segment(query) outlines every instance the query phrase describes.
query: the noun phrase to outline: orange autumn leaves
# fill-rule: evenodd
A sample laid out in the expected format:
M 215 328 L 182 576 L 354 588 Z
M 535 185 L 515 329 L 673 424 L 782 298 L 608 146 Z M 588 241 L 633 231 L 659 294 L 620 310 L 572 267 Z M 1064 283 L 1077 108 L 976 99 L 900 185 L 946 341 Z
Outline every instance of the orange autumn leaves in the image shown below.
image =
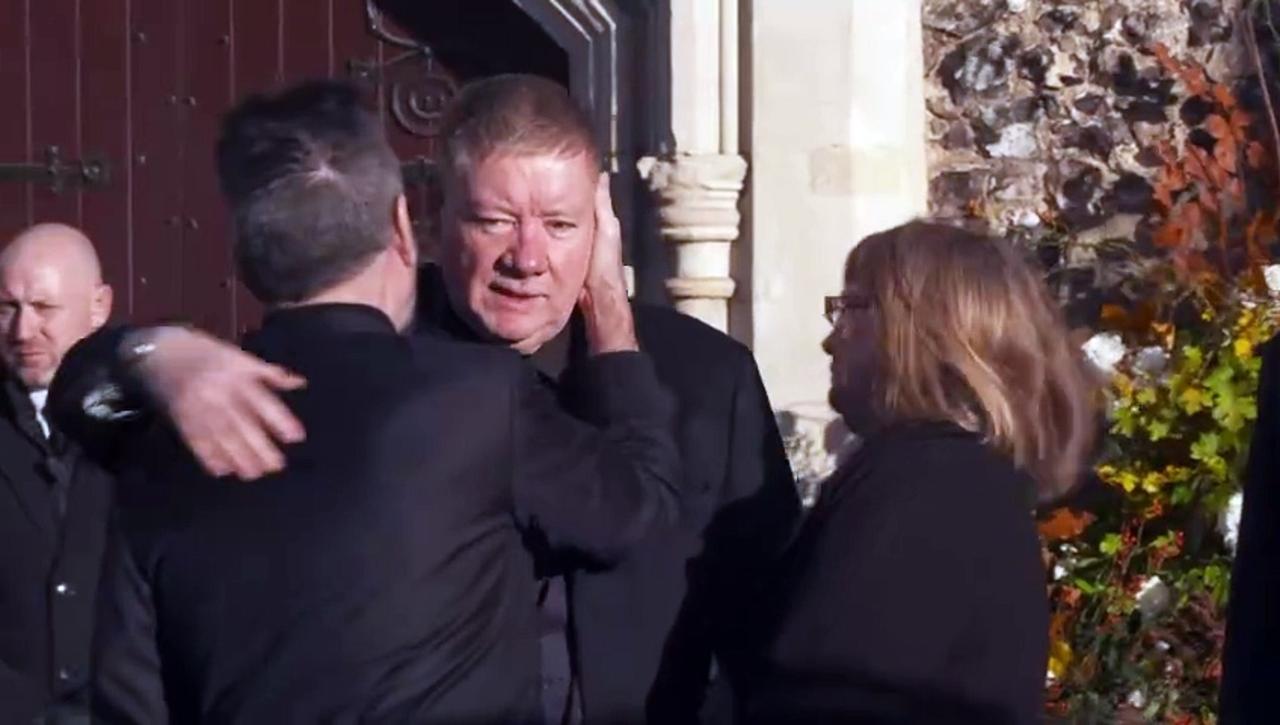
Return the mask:
M 1249 136 L 1253 118 L 1241 107 L 1228 85 L 1210 80 L 1202 67 L 1173 58 L 1165 45 L 1155 44 L 1151 51 L 1168 74 L 1179 80 L 1189 96 L 1200 100 L 1210 111 L 1199 127 L 1213 140 L 1211 151 L 1189 139 L 1180 150 L 1167 140 L 1154 148 L 1163 163 L 1153 183 L 1153 197 L 1164 220 L 1152 233 L 1154 247 L 1168 252 L 1176 274 L 1200 290 L 1205 299 L 1214 300 L 1223 275 L 1229 274 L 1233 261 L 1228 249 L 1234 225 L 1246 207 L 1244 173 L 1262 169 L 1270 163 L 1267 148 Z M 1245 225 L 1244 242 L 1250 269 L 1266 258 L 1262 240 L 1273 238 L 1276 232 L 1275 211 L 1257 212 Z

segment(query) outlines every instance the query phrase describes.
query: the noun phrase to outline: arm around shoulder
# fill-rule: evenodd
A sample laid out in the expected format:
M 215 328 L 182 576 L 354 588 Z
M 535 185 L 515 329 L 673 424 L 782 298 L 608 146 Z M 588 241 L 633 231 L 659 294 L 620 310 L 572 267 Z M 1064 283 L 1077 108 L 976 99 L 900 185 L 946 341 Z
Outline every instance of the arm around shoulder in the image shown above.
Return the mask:
M 111 326 L 96 331 L 74 345 L 63 358 L 49 392 L 47 410 L 55 426 L 66 436 L 77 443 L 99 464 L 110 470 L 115 468 L 125 439 L 139 427 L 139 420 L 149 408 L 139 385 L 127 373 L 127 367 L 120 354 L 123 341 L 137 330 L 127 326 Z

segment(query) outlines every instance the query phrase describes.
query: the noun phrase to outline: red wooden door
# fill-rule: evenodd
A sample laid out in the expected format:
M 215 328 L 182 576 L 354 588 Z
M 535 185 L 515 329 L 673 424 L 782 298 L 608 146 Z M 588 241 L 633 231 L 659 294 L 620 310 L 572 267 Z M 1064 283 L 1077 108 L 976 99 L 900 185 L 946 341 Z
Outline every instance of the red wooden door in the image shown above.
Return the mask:
M 409 33 L 386 20 L 371 0 L 0 0 L 0 144 L 0 242 L 32 222 L 61 221 L 82 227 L 97 244 L 108 282 L 116 289 L 117 317 L 142 322 L 179 318 L 223 335 L 238 334 L 256 322 L 260 310 L 235 279 L 228 218 L 217 190 L 212 151 L 222 114 L 242 96 L 310 77 L 353 76 L 363 80 L 386 121 L 392 142 L 415 179 L 425 166 L 415 160 L 431 155 L 439 109 L 462 80 L 495 72 L 526 69 L 557 75 L 567 72 L 558 50 L 533 28 L 523 39 L 505 31 L 497 54 L 479 43 L 450 49 L 444 62 L 423 52 Z M 399 4 L 412 9 L 407 20 L 440 28 L 452 23 L 519 22 L 520 12 L 510 0 Z M 45 176 L 35 181 L 16 179 L 5 168 L 43 169 L 56 146 L 65 181 L 56 191 Z M 421 234 L 429 237 L 430 184 L 411 186 Z M 88 187 L 73 161 L 101 160 L 106 180 Z

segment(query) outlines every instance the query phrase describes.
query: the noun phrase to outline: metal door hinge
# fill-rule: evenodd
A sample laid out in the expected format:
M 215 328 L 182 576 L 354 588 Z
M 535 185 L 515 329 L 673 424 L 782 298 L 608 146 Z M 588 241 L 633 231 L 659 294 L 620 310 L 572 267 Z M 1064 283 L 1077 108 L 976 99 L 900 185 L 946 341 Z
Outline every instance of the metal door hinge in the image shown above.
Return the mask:
M 0 162 L 0 183 L 7 182 L 30 183 L 44 185 L 55 193 L 61 193 L 64 189 L 80 187 L 88 188 L 106 185 L 109 181 L 109 165 L 105 160 L 93 159 L 63 161 L 59 146 L 50 146 L 45 149 L 45 163 L 8 163 Z

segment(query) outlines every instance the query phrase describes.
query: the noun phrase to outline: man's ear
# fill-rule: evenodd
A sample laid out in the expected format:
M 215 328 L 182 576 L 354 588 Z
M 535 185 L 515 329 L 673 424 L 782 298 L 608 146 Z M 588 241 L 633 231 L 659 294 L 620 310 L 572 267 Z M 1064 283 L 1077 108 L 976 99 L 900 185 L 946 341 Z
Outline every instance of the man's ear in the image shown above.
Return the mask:
M 392 248 L 405 264 L 412 267 L 417 265 L 418 257 L 418 248 L 405 196 L 401 194 L 396 197 L 393 214 L 393 227 L 394 237 L 392 243 Z
M 90 320 L 94 331 L 100 328 L 106 323 L 110 316 L 113 304 L 113 290 L 108 284 L 99 284 L 94 291 L 90 303 Z

